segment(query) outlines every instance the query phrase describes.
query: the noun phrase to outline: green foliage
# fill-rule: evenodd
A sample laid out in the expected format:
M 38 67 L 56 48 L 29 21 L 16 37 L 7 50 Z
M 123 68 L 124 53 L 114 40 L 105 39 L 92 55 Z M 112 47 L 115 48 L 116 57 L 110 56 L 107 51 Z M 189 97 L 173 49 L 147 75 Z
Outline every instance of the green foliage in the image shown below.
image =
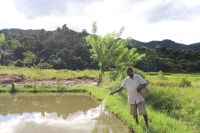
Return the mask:
M 12 93 L 16 93 L 17 91 L 15 87 L 15 85 L 16 84 L 12 83 L 12 86 L 9 92 Z
M 149 49 L 143 50 L 142 48 L 138 48 L 137 51 L 139 53 L 145 53 L 146 55 L 146 57 L 142 60 L 138 62 L 135 66 L 141 70 L 146 71 L 158 71 L 160 70 L 164 72 L 196 72 L 200 71 L 200 64 L 198 63 L 200 58 L 197 57 L 200 55 L 200 52 L 194 49 L 195 50 L 185 50 L 175 49 L 169 48 L 157 47 L 154 49 Z
M 129 42 L 130 44 L 130 38 L 124 39 L 119 38 L 124 30 L 124 28 L 123 26 L 117 34 L 117 32 L 107 33 L 104 37 L 95 35 L 95 34 L 97 31 L 96 21 L 93 24 L 93 34 L 86 37 L 86 41 L 91 48 L 92 55 L 91 58 L 92 58 L 98 62 L 100 73 L 100 81 L 103 74 L 106 70 L 111 70 L 109 69 L 117 67 L 122 68 L 124 68 L 128 66 L 132 66 L 136 64 L 136 62 L 142 59 L 145 55 L 146 54 L 141 54 L 135 53 L 136 49 L 135 48 L 129 49 L 125 47 Z
M 189 78 L 185 76 L 181 79 L 181 81 L 179 85 L 182 87 L 187 87 L 191 86 L 191 81 L 187 79 Z
M 92 25 L 92 34 L 96 34 L 97 32 L 97 24 L 95 20 Z
M 146 75 L 147 79 L 149 78 L 147 77 L 151 77 L 151 82 L 152 80 L 154 81 L 150 83 L 153 85 L 165 87 L 188 87 L 192 86 L 191 77 L 187 77 L 183 75 L 176 74 L 174 77 L 173 74 L 167 75 L 161 75 L 163 76 L 157 75 L 148 75 L 150 74 Z
M 51 66 L 44 64 L 38 64 L 46 62 L 51 65 L 53 69 L 69 69 L 74 70 L 92 69 L 97 68 L 97 64 L 94 60 L 90 59 L 90 55 L 89 48 L 85 42 L 85 38 L 88 33 L 84 32 L 85 33 L 80 33 L 69 29 L 65 23 L 60 30 L 55 31 L 45 31 L 44 29 L 38 30 L 32 34 L 30 33 L 31 31 L 26 32 L 26 30 L 18 30 L 20 29 L 13 30 L 9 30 L 5 29 L 0 31 L 0 33 L 5 33 L 5 40 L 2 44 L 1 47 L 7 50 L 4 50 L 5 55 L 1 56 L 2 59 L 1 62 L 2 65 L 7 65 L 5 60 L 10 60 L 14 61 L 19 60 L 24 60 L 25 65 L 29 67 L 38 65 L 42 68 L 48 68 Z M 28 52 L 28 51 L 32 52 L 36 57 L 32 64 L 31 61 L 25 57 L 24 53 Z M 8 31 L 14 31 L 15 35 Z M 48 57 L 54 57 L 53 59 Z M 44 62 L 40 62 L 41 59 Z
M 60 86 L 62 85 L 62 78 L 56 78 L 56 80 L 58 92 L 62 92 L 66 91 L 64 87 Z
M 133 39 L 128 38 L 124 39 L 121 39 L 120 36 L 124 30 L 123 26 L 118 33 L 114 32 L 107 34 L 104 36 L 97 36 L 97 24 L 95 21 L 92 26 L 92 35 L 89 35 L 85 29 L 81 32 L 76 32 L 68 28 L 65 23 L 62 27 L 58 27 L 57 30 L 51 31 L 46 31 L 45 29 L 37 30 L 4 29 L 0 31 L 0 47 L 1 55 L 0 64 L 8 66 L 11 61 L 24 60 L 27 60 L 24 66 L 36 66 L 38 65 L 42 68 L 50 68 L 44 64 L 38 64 L 45 62 L 51 65 L 53 69 L 66 69 L 75 70 L 94 69 L 98 69 L 100 65 L 104 67 L 105 71 L 112 70 L 109 68 L 125 68 L 128 66 L 133 66 L 138 69 L 147 72 L 157 72 L 161 70 L 163 73 L 168 72 L 174 73 L 181 72 L 186 72 L 184 73 L 193 72 L 200 72 L 200 57 L 199 44 L 191 45 L 181 45 L 169 40 L 157 41 L 152 41 L 147 43 L 139 42 Z M 98 42 L 98 47 L 96 48 L 99 54 L 103 53 L 106 56 L 99 56 L 98 61 L 96 55 L 92 52 L 96 51 L 92 49 L 92 45 L 86 45 L 88 44 L 86 40 L 87 35 L 94 37 L 94 42 Z M 28 51 L 32 52 L 36 57 L 33 63 L 26 63 L 28 61 L 24 54 Z M 106 61 L 99 64 L 99 60 L 103 58 L 110 59 Z M 116 52 L 116 54 L 110 54 L 110 50 Z M 101 44 L 106 44 L 106 47 L 105 47 Z M 145 57 L 139 57 L 145 54 Z M 41 59 L 44 62 L 40 62 Z M 104 64 L 106 63 L 110 65 Z
M 163 74 L 162 70 L 161 72 L 160 70 L 158 73 L 159 78 L 163 79 L 167 79 Z
M 153 110 L 154 109 L 167 114 L 172 117 L 179 120 L 185 121 L 192 124 L 194 126 L 199 126 L 200 122 L 199 119 L 198 121 L 199 115 L 198 111 L 200 108 L 199 96 L 200 96 L 198 85 L 198 78 L 199 74 L 175 74 L 173 75 L 165 75 L 167 78 L 165 80 L 158 78 L 160 77 L 152 76 L 147 76 L 147 79 L 150 81 L 151 85 L 151 92 L 147 100 L 147 104 L 151 106 Z M 161 85 L 157 83 L 157 79 L 160 82 L 164 81 L 169 85 Z
M 23 67 L 24 66 L 24 62 L 23 61 L 19 59 L 20 60 L 18 60 L 13 64 L 17 67 Z
M 34 76 L 38 78 L 38 80 L 45 79 L 53 79 L 60 78 L 65 79 L 78 78 L 76 77 L 83 78 L 87 78 L 96 79 L 98 77 L 97 72 L 99 71 L 95 70 L 91 70 L 87 69 L 80 71 L 76 71 L 64 69 L 63 70 L 47 69 L 42 69 L 36 68 L 30 67 L 32 68 L 22 67 L 23 68 L 18 67 L 14 67 L 0 66 L 0 75 L 6 75 L 4 74 L 11 75 L 18 75 L 23 78 L 28 79 L 32 79 Z
M 4 34 L 0 34 L 0 43 L 4 41 L 5 39 Z
M 117 66 L 121 68 L 127 67 L 128 66 L 135 65 L 137 61 L 141 60 L 145 55 L 143 54 L 139 55 L 139 54 L 134 52 L 137 50 L 133 48 L 129 50 L 129 49 L 125 47 L 130 40 L 130 38 L 125 39 L 121 39 L 117 38 L 123 33 L 120 33 L 124 30 L 122 28 L 121 31 L 118 33 L 114 33 L 116 32 L 106 34 L 104 37 L 93 35 L 88 35 L 86 39 L 87 42 L 90 46 L 91 44 L 92 50 L 91 48 L 92 55 L 91 57 L 97 61 L 98 63 L 99 61 L 100 71 L 102 71 L 103 72 L 108 69 L 115 66 L 116 67 Z
M 131 118 L 128 109 L 129 111 L 129 106 L 127 103 L 127 96 L 125 91 L 123 91 L 112 96 L 108 96 L 110 90 L 105 87 L 100 89 L 96 88 L 88 87 L 86 87 L 87 90 L 92 93 L 92 95 L 96 98 L 106 99 L 107 97 L 106 104 L 105 102 L 107 108 L 108 107 L 110 111 L 114 114 L 120 119 L 126 122 L 127 124 L 132 126 L 134 130 L 134 132 L 142 133 L 143 132 L 148 132 L 145 126 L 144 122 L 143 117 L 139 117 L 140 124 L 136 124 L 132 116 Z M 161 132 L 173 133 L 180 132 L 194 132 L 194 133 L 199 131 L 198 129 L 194 129 L 189 126 L 188 124 L 174 118 L 166 113 L 166 112 L 158 110 L 154 110 L 149 102 L 147 102 L 147 109 L 150 127 L 151 127 L 150 132 L 154 133 Z M 167 106 L 171 107 L 171 105 L 169 104 L 168 105 L 164 105 L 166 108 Z M 154 100 L 158 101 L 159 100 L 155 98 Z M 112 88 L 113 91 L 115 88 Z M 164 97 L 167 98 L 171 98 L 169 97 Z M 84 87 L 83 87 L 81 88 L 86 88 Z M 150 99 L 146 100 L 149 101 L 149 100 Z M 163 104 L 162 102 L 161 106 Z M 113 87 L 113 83 L 112 86 Z
M 29 67 L 34 65 L 34 60 L 36 57 L 37 56 L 30 51 L 28 51 L 24 53 L 25 59 L 24 57 L 24 61 L 23 59 L 25 65 Z
M 43 69 L 52 69 L 53 68 L 52 65 L 46 62 L 42 63 L 39 63 L 37 66 L 38 68 Z

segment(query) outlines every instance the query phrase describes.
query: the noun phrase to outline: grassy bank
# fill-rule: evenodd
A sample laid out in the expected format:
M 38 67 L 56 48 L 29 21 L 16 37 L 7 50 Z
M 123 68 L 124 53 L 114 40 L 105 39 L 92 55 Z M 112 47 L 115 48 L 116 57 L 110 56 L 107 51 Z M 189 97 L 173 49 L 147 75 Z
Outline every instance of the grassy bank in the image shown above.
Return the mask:
M 8 67 L 0 66 L 0 75 L 17 75 L 30 80 L 34 80 L 49 79 L 57 79 L 55 78 L 67 79 L 80 77 L 91 78 L 97 78 L 98 74 L 98 71 L 94 70 L 86 70 L 82 71 L 78 70 L 77 71 L 67 70 L 62 70 L 46 69 L 30 68 Z
M 156 75 L 147 75 L 146 79 L 149 83 L 151 91 L 146 101 L 147 110 L 149 119 L 149 124 L 152 130 L 147 130 L 142 116 L 139 116 L 139 120 L 140 124 L 138 125 L 135 123 L 133 118 L 129 114 L 129 106 L 127 102 L 127 95 L 125 90 L 112 96 L 109 96 L 110 91 L 114 90 L 121 85 L 123 77 L 119 77 L 114 81 L 110 80 L 108 75 L 105 75 L 103 80 L 104 82 L 100 87 L 77 85 L 78 86 L 60 88 L 58 87 L 49 87 L 45 86 L 37 87 L 37 86 L 28 88 L 26 87 L 14 88 L 18 91 L 27 92 L 62 92 L 63 90 L 66 92 L 90 92 L 95 99 L 105 100 L 105 104 L 107 108 L 123 121 L 129 125 L 133 127 L 134 131 L 137 133 L 151 132 L 152 133 L 199 133 L 200 131 L 200 93 L 200 74 L 172 74 L 164 75 L 160 74 Z M 66 79 L 68 78 L 81 77 L 96 78 L 98 73 L 92 70 L 77 71 L 59 70 L 44 70 L 32 68 L 12 68 L 0 67 L 0 75 L 4 74 L 9 75 L 15 74 L 16 75 L 22 75 L 27 78 L 34 77 L 34 75 L 38 79 L 43 79 L 58 78 L 58 77 Z M 8 91 L 11 89 L 11 85 L 7 87 L 0 87 L 0 91 Z
M 152 108 L 152 105 L 149 105 L 150 101 L 148 102 L 147 103 L 147 110 L 149 118 L 149 122 L 151 129 L 152 130 L 147 130 L 142 116 L 139 116 L 139 120 L 140 124 L 138 126 L 135 122 L 132 116 L 130 116 L 129 111 L 129 106 L 127 103 L 127 98 L 126 91 L 116 94 L 112 96 L 109 95 L 110 91 L 110 88 L 102 87 L 95 87 L 81 86 L 77 86 L 79 87 L 78 88 L 86 90 L 92 94 L 96 99 L 105 99 L 106 107 L 110 109 L 111 112 L 115 114 L 118 118 L 126 123 L 126 124 L 131 126 L 136 133 L 145 133 L 143 132 L 159 133 L 198 133 L 200 129 L 196 129 L 197 125 L 190 125 L 188 120 L 188 122 L 187 122 L 183 120 L 175 118 L 162 111 Z M 74 87 L 74 89 L 77 88 L 77 87 Z

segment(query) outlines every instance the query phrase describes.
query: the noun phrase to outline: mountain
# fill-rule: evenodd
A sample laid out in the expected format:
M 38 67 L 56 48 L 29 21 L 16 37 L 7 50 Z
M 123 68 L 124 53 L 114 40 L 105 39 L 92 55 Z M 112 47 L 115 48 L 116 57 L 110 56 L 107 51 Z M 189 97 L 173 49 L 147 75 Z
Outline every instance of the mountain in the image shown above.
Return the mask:
M 167 40 L 159 41 L 154 41 L 146 42 L 142 42 L 132 39 L 133 48 L 134 47 L 138 48 L 141 47 L 147 47 L 149 49 L 153 49 L 157 46 L 168 48 L 179 49 L 187 50 L 191 49 L 195 49 L 200 50 L 200 43 L 198 43 L 187 45 L 179 43 L 177 43 L 171 40 L 165 39 Z
M 19 31 L 22 30 L 24 34 L 33 34 L 31 33 L 39 34 L 41 30 L 42 29 L 32 30 L 33 29 L 24 30 L 16 28 L 10 28 L 12 29 L 8 29 L 10 33 L 11 32 L 13 34 L 19 34 Z
M 196 43 L 189 45 L 191 48 L 195 49 L 195 48 L 199 50 L 200 48 L 200 42 L 198 43 Z
M 174 41 L 167 39 L 161 41 L 157 41 L 143 42 L 132 39 L 131 42 L 132 40 L 133 47 L 139 48 L 140 47 L 147 47 L 149 49 L 153 49 L 157 46 L 168 48 L 179 49 L 187 50 L 191 49 L 195 49 L 200 50 L 200 42 L 198 43 L 196 43 L 188 45 L 183 44 L 174 42 Z M 18 34 L 20 30 L 23 30 L 24 34 L 33 34 L 31 33 L 39 34 L 41 30 L 41 29 L 32 30 L 32 29 L 25 30 L 17 28 L 12 28 L 7 30 L 13 34 Z

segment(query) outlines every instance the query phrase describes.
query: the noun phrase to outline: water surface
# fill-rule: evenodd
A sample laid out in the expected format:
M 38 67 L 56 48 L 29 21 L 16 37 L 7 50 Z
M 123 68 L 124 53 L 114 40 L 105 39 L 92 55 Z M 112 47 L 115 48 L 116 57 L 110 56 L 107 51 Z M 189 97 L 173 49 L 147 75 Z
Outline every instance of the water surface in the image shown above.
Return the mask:
M 102 104 L 92 99 L 88 94 L 84 93 L 79 94 L 65 93 L 18 93 L 14 94 L 4 93 L 0 93 L 0 133 L 81 133 L 131 133 L 127 126 L 114 116 L 106 110 L 102 108 Z

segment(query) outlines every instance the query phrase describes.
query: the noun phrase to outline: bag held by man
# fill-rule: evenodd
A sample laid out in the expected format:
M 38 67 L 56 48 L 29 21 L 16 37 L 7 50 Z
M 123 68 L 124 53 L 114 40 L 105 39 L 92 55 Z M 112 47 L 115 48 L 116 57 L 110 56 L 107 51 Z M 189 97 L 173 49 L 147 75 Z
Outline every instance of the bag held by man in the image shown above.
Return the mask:
M 145 87 L 139 92 L 143 97 L 144 98 L 146 98 L 148 96 L 149 92 L 150 91 L 148 87 L 147 86 Z

